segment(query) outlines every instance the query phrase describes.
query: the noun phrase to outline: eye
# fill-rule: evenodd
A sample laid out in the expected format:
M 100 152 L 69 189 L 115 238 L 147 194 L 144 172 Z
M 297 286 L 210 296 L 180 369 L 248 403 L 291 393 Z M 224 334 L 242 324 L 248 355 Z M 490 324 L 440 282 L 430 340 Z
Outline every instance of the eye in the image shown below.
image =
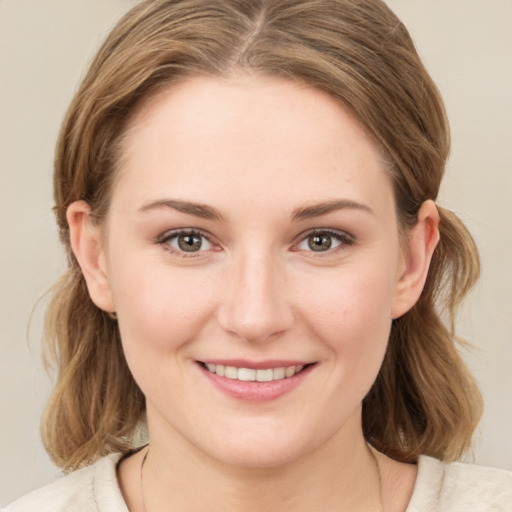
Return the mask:
M 299 250 L 318 252 L 326 252 L 334 250 L 341 246 L 352 245 L 354 240 L 348 235 L 342 232 L 327 230 L 316 230 L 311 232 L 304 238 L 300 242 L 297 246 L 298 251 Z
M 190 230 L 182 230 L 169 233 L 168 232 L 160 242 L 162 244 L 170 247 L 174 251 L 180 253 L 195 253 L 212 249 L 213 245 L 207 237 L 198 231 Z

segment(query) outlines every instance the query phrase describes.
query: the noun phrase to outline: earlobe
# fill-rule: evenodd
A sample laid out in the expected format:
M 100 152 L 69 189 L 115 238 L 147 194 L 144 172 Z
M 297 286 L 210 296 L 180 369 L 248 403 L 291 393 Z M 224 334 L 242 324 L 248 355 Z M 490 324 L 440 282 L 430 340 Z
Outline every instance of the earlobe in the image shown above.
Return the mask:
M 404 250 L 403 257 L 404 261 L 403 272 L 398 277 L 396 285 L 391 314 L 393 319 L 400 317 L 413 307 L 419 298 L 426 281 L 431 260 L 435 249 L 439 241 L 439 215 L 436 204 L 431 200 L 427 200 L 422 205 L 418 213 L 417 223 L 409 230 L 407 246 Z
M 67 208 L 67 220 L 70 231 L 70 243 L 72 250 L 84 276 L 91 299 L 99 308 L 107 312 L 115 312 L 115 306 L 113 302 L 107 271 L 100 227 L 92 222 L 89 205 L 84 201 L 76 201 Z

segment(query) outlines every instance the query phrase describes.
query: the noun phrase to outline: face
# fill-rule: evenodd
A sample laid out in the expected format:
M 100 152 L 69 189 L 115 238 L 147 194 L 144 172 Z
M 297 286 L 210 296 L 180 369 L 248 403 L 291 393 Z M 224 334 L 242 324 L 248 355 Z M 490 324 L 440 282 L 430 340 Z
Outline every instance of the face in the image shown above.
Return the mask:
M 196 78 L 174 87 L 147 102 L 130 123 L 108 217 L 104 225 L 102 258 L 128 364 L 147 400 L 148 421 L 152 443 L 165 438 L 218 461 L 247 466 L 269 466 L 284 463 L 360 432 L 360 407 L 379 370 L 385 352 L 392 318 L 400 314 L 397 296 L 406 266 L 400 244 L 392 187 L 378 150 L 359 124 L 334 99 L 319 91 L 281 79 L 251 77 L 225 80 Z

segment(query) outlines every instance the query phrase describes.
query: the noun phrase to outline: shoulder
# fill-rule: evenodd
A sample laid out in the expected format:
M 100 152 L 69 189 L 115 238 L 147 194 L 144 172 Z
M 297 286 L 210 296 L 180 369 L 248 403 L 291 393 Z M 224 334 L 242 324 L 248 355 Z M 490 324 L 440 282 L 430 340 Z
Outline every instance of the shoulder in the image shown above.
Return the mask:
M 117 482 L 116 467 L 121 455 L 113 454 L 99 460 L 94 464 L 76 471 L 51 484 L 27 494 L 5 508 L 1 512 L 128 512 Z
M 426 456 L 421 456 L 418 462 L 418 475 L 412 498 L 407 512 L 428 512 L 433 511 L 453 512 L 469 510 L 473 512 L 487 511 L 508 512 L 512 511 L 512 473 L 505 470 L 461 463 L 445 463 Z

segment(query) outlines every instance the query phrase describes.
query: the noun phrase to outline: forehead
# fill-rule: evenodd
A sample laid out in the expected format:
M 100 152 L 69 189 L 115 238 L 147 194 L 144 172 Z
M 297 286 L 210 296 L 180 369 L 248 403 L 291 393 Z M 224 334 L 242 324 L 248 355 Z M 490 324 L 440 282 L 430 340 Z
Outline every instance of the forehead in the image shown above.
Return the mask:
M 377 203 L 384 187 L 390 189 L 389 177 L 384 170 L 384 160 L 376 146 L 363 128 L 336 99 L 321 91 L 305 85 L 279 78 L 243 76 L 230 79 L 195 77 L 173 86 L 146 101 L 130 122 L 123 144 L 120 184 L 132 189 L 132 199 L 141 202 L 144 195 L 181 197 L 208 203 L 215 194 L 251 199 L 258 193 L 268 203 L 275 201 L 285 202 L 285 198 L 295 201 L 324 200 L 340 196 Z

